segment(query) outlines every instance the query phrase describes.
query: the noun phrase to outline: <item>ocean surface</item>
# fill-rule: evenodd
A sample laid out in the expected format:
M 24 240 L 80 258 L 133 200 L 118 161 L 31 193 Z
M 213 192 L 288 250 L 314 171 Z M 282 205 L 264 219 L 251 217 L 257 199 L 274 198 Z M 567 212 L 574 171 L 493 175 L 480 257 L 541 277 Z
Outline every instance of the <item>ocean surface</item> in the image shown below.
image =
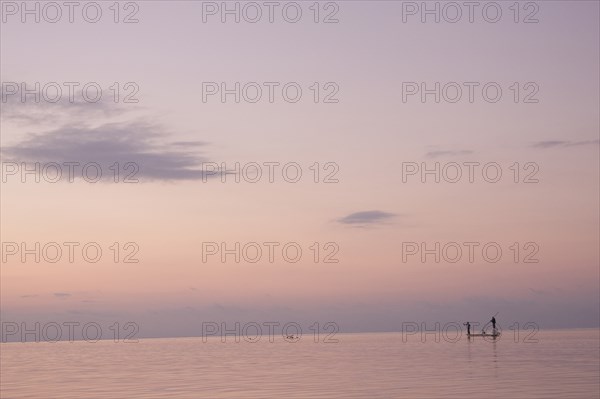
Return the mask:
M 524 336 L 514 337 L 512 331 L 507 331 L 497 340 L 463 337 L 456 342 L 436 341 L 433 335 L 426 336 L 424 344 L 418 335 L 403 337 L 401 333 L 357 334 L 337 334 L 338 343 L 314 342 L 312 336 L 306 335 L 296 342 L 288 342 L 280 336 L 270 343 L 266 335 L 257 342 L 234 342 L 231 336 L 225 344 L 218 338 L 209 338 L 206 343 L 200 338 L 142 339 L 135 343 L 104 341 L 89 343 L 84 341 L 51 343 L 0 343 L 1 398 L 253 398 L 517 398 L 578 398 L 587 399 L 600 397 L 600 331 L 595 329 L 574 330 L 542 330 L 535 335 L 536 342 L 524 342 Z

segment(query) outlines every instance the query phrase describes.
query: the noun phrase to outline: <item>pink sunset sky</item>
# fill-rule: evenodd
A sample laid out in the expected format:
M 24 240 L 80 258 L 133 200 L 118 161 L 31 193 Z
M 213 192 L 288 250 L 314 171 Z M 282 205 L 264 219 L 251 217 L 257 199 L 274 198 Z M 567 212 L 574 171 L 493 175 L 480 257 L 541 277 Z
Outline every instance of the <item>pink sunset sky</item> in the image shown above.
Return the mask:
M 141 336 L 195 335 L 202 321 L 336 321 L 344 331 L 396 331 L 402 322 L 485 320 L 498 310 L 504 324 L 532 321 L 546 328 L 598 326 L 599 319 L 599 3 L 587 1 L 539 2 L 538 23 L 515 23 L 506 2 L 500 22 L 488 23 L 476 13 L 474 22 L 420 22 L 420 15 L 403 17 L 403 2 L 338 2 L 337 23 L 315 23 L 308 3 L 301 3 L 304 14 L 300 21 L 221 22 L 218 15 L 203 20 L 203 2 L 139 1 L 135 24 L 114 23 L 106 2 L 102 21 L 24 22 L 4 9 L 1 37 L 2 122 L 1 129 L 3 180 L 1 184 L 1 308 L 3 321 L 125 320 L 138 322 Z M 111 177 L 92 184 L 81 178 L 54 183 L 7 173 L 11 162 L 99 163 L 106 174 L 113 163 L 136 163 L 138 183 L 115 183 Z M 36 82 L 97 82 L 105 93 L 99 103 L 69 102 L 66 96 L 54 103 L 9 95 L 12 81 L 33 88 Z M 236 163 L 297 163 L 304 174 L 297 184 L 286 181 L 278 168 L 271 184 L 265 175 L 257 184 L 204 175 L 201 168 L 223 163 L 232 170 Z M 98 263 L 85 262 L 78 248 L 72 263 L 65 254 L 55 263 L 14 254 L 10 243 L 25 243 L 32 249 L 36 243 L 97 242 L 104 252 Z M 208 83 L 278 82 L 274 101 L 220 101 L 219 94 L 202 99 Z M 431 90 L 437 82 L 477 82 L 473 103 L 464 97 L 455 103 L 417 94 L 402 101 L 407 82 L 426 83 Z M 279 243 L 272 264 L 265 253 L 257 263 L 217 255 L 203 256 L 211 243 Z M 436 244 L 461 243 L 464 255 L 456 263 L 406 253 L 412 243 Z M 406 174 L 408 165 L 433 166 L 462 165 L 463 178 L 456 183 Z M 471 183 L 464 162 L 499 165 L 503 176 L 496 184 L 484 180 L 479 166 Z M 280 87 L 294 81 L 303 89 L 303 99 L 293 104 L 282 99 Z M 491 81 L 503 89 L 502 99 L 494 103 L 483 100 L 481 88 Z M 285 260 L 280 249 L 287 243 L 298 243 L 304 254 L 296 264 Z M 497 262 L 486 261 L 480 250 L 487 243 L 496 243 L 504 251 Z M 479 242 L 471 263 L 464 242 Z M 136 104 L 121 101 L 136 86 Z M 109 88 L 117 81 L 120 91 L 117 104 Z M 135 247 L 137 263 L 122 262 Z M 115 241 L 120 244 L 119 263 L 113 260 Z M 334 89 L 336 102 L 322 101 Z M 319 102 L 313 100 L 315 81 L 319 87 Z M 318 161 L 319 181 L 314 182 L 314 163 Z M 516 81 L 520 91 L 516 103 L 512 86 Z M 318 263 L 314 259 L 314 242 L 319 246 Z M 331 171 L 337 182 L 323 182 Z M 331 252 L 337 263 L 323 262 Z

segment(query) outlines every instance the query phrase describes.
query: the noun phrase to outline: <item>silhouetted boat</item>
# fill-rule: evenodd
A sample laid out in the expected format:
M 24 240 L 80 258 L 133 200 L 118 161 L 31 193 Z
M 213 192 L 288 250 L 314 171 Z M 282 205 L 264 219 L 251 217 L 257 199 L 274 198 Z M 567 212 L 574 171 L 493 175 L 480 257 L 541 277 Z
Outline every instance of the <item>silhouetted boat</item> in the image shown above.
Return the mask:
M 483 333 L 477 334 L 467 334 L 467 337 L 491 337 L 495 338 L 500 336 L 500 333 L 498 332 L 494 334 L 487 334 Z

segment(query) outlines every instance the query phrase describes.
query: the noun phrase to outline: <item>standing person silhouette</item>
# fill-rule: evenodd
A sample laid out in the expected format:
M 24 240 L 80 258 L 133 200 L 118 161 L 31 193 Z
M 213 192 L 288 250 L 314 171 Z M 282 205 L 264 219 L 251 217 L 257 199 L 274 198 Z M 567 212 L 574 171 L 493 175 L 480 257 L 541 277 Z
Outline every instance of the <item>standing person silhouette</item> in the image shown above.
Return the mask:
M 496 321 L 495 316 L 493 316 L 490 322 L 492 323 L 492 329 L 493 327 L 492 334 L 496 334 Z
M 467 335 L 470 335 L 471 334 L 470 330 L 471 324 L 468 322 L 464 323 L 465 326 L 466 324 L 467 330 Z

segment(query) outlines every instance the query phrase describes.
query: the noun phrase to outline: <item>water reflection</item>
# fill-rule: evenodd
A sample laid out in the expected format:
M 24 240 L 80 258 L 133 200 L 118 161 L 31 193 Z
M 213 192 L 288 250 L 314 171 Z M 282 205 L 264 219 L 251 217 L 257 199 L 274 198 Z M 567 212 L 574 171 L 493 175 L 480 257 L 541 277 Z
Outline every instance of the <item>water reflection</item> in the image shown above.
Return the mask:
M 162 339 L 141 340 L 136 344 L 101 342 L 1 344 L 1 397 L 14 398 L 36 397 L 69 399 L 118 397 L 139 398 L 262 398 L 266 397 L 307 398 L 461 398 L 482 395 L 497 397 L 540 398 L 586 398 L 599 397 L 599 332 L 595 330 L 540 331 L 538 343 L 526 344 L 503 338 L 487 342 L 481 339 L 462 339 L 455 343 L 427 341 L 403 342 L 399 334 L 340 334 L 338 344 L 314 343 L 310 337 L 291 343 L 285 341 L 223 344 L 217 339 L 203 343 L 200 338 Z

